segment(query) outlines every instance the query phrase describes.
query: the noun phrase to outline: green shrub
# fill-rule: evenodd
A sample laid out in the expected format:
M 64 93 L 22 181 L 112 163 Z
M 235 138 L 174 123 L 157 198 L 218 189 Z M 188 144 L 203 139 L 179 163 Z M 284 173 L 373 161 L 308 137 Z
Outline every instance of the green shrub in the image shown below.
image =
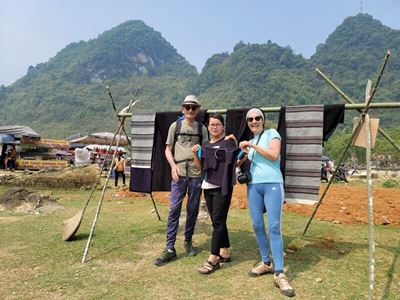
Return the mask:
M 383 187 L 388 188 L 392 188 L 398 186 L 398 182 L 394 179 L 388 179 L 384 181 L 382 185 Z

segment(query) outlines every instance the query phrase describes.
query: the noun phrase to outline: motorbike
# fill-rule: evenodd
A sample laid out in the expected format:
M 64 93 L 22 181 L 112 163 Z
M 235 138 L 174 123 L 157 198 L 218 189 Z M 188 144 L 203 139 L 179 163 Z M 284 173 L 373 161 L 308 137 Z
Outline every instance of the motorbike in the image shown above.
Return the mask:
M 353 166 L 349 169 L 345 167 L 343 163 L 338 167 L 338 169 L 333 180 L 335 182 L 343 181 L 347 183 L 348 183 L 348 179 L 347 178 L 351 176 L 356 173 L 357 173 L 357 169 Z M 328 182 L 333 174 L 334 169 L 333 169 L 332 165 L 328 162 L 323 162 L 321 166 L 321 180 Z
M 334 178 L 334 182 L 343 181 L 347 183 L 348 183 L 347 176 L 347 170 L 344 165 L 345 164 L 342 164 L 339 166 Z
M 321 180 L 327 181 L 328 183 L 332 175 L 333 171 L 331 165 L 327 162 L 323 162 L 321 166 Z

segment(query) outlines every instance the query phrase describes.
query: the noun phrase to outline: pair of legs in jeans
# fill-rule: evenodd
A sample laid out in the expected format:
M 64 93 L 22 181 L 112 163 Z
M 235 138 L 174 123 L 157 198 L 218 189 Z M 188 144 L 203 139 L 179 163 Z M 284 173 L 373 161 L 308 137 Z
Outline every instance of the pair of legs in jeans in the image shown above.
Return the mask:
M 248 205 L 252 223 L 258 245 L 260 250 L 261 258 L 264 263 L 271 263 L 270 252 L 272 252 L 275 272 L 283 271 L 283 244 L 281 230 L 281 220 L 283 201 L 284 199 L 283 184 L 279 183 L 260 183 L 256 184 L 248 184 Z M 269 240 L 266 231 L 263 214 L 264 210 L 264 205 L 267 212 Z
M 191 241 L 194 231 L 197 218 L 199 212 L 199 208 L 201 189 L 201 177 L 188 178 L 184 177 L 179 177 L 179 182 L 171 181 L 170 207 L 167 225 L 167 240 L 166 249 L 171 250 L 175 250 L 174 246 L 179 225 L 179 217 L 180 217 L 183 199 L 187 192 L 188 198 L 186 209 L 187 209 L 186 226 L 184 236 L 185 234 L 185 241 Z
M 229 248 L 230 245 L 227 227 L 226 223 L 232 195 L 232 186 L 226 195 L 222 196 L 221 188 L 220 188 L 206 189 L 204 190 L 204 194 L 207 205 L 208 210 L 211 217 L 213 229 L 211 244 L 211 254 L 219 257 L 221 248 Z

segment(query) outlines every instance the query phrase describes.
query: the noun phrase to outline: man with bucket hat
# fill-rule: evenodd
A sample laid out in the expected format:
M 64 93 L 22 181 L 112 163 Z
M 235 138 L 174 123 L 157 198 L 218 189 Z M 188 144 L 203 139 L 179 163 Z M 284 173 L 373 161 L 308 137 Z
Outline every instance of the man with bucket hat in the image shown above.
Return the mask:
M 201 106 L 196 96 L 192 95 L 187 95 L 181 106 L 184 117 L 175 122 L 170 125 L 166 142 L 166 148 L 165 152 L 166 158 L 171 168 L 171 185 L 169 214 L 167 224 L 167 238 L 166 247 L 158 258 L 153 262 L 157 266 L 161 266 L 166 264 L 177 257 L 175 245 L 183 199 L 188 193 L 187 207 L 187 211 L 184 246 L 187 256 L 195 256 L 197 253 L 192 243 L 192 238 L 199 209 L 201 189 L 201 171 L 195 167 L 194 162 L 192 148 L 195 144 L 200 144 L 208 139 L 208 133 L 206 127 L 202 124 L 195 121 L 197 115 Z

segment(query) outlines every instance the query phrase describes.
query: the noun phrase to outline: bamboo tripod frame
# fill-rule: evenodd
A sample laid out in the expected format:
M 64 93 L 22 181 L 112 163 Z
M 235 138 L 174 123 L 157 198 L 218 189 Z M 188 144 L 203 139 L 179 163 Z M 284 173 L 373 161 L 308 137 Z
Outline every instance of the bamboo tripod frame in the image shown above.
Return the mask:
M 112 157 L 112 162 L 108 171 L 106 181 L 103 186 L 102 192 L 97 207 L 95 216 L 93 221 L 88 239 L 85 247 L 84 252 L 82 259 L 82 263 L 85 263 L 87 260 L 89 250 L 92 238 L 102 205 L 104 198 L 105 192 L 107 188 L 109 180 L 111 176 L 116 154 L 115 150 Z M 120 142 L 122 130 L 124 132 L 130 146 L 131 145 L 128 134 L 125 132 L 124 123 L 127 116 L 120 116 L 116 109 L 115 102 L 113 98 L 110 90 L 108 86 L 106 86 L 112 105 L 114 111 L 118 119 L 119 123 L 118 127 L 111 142 L 106 155 L 107 156 L 114 142 L 117 136 L 116 148 L 118 148 Z M 136 91 L 133 98 L 127 107 L 122 110 L 127 113 L 139 100 L 135 100 L 139 91 Z M 155 203 L 153 197 L 151 197 L 155 211 L 160 221 L 160 217 Z M 96 183 L 93 187 L 91 194 L 92 195 L 95 187 L 98 181 L 96 179 Z M 103 168 L 102 168 L 99 175 L 98 179 L 100 178 Z M 85 210 L 90 198 L 90 197 L 89 198 L 85 205 Z

